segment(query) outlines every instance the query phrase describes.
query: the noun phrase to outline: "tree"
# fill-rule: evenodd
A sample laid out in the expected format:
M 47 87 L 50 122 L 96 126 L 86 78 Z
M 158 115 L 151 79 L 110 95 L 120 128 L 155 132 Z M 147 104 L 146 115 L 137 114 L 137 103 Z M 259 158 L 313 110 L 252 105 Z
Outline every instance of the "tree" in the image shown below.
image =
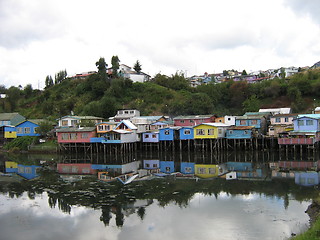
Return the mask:
M 32 95 L 33 91 L 32 85 L 31 84 L 27 84 L 24 89 L 23 91 L 24 95 L 24 96 L 29 97 Z
M 46 78 L 45 83 L 45 88 L 48 88 L 54 85 L 54 83 L 52 78 L 49 74 Z
M 244 111 L 247 112 L 255 112 L 259 110 L 261 104 L 260 101 L 255 94 L 251 96 L 251 97 L 247 99 L 242 103 Z
M 39 128 L 37 129 L 37 133 L 39 133 L 41 137 L 47 137 L 49 132 L 53 129 L 52 123 L 51 123 L 48 121 L 41 121 L 39 124 Z
M 118 57 L 119 56 L 112 56 L 111 62 L 112 66 L 112 75 L 115 79 L 118 75 L 118 70 L 120 67 L 120 61 Z
M 141 69 L 142 71 L 141 66 L 141 65 L 139 61 L 138 62 L 138 59 L 134 65 L 134 69 L 137 73 L 141 73 Z
M 107 80 L 107 66 L 108 66 L 103 57 L 99 57 L 101 58 L 96 62 L 96 65 L 98 69 L 98 73 L 102 81 L 103 80 Z
M 66 70 L 63 70 L 59 71 L 59 72 L 55 74 L 55 84 L 59 84 L 60 83 L 64 80 L 65 80 L 67 76 L 67 72 Z
M 243 76 L 244 76 L 248 75 L 246 71 L 247 70 L 243 70 L 241 74 Z

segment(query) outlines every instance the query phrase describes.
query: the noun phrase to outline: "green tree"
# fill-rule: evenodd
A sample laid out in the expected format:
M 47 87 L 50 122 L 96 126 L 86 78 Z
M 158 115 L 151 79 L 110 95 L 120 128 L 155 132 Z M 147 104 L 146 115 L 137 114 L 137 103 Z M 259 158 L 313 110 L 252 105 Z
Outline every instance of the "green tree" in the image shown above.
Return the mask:
M 118 75 L 118 71 L 120 67 L 120 61 L 118 57 L 119 56 L 112 56 L 111 60 L 112 68 L 112 74 L 113 78 L 116 78 Z
M 99 57 L 101 58 L 96 62 L 96 65 L 98 69 L 98 75 L 99 75 L 101 80 L 106 81 L 107 79 L 107 66 L 108 66 L 103 57 Z
M 39 127 L 37 131 L 40 135 L 42 137 L 47 137 L 50 135 L 48 135 L 51 130 L 53 129 L 52 123 L 48 122 L 50 121 L 43 120 L 45 121 L 41 121 L 39 124 Z
M 142 70 L 140 62 L 139 63 L 138 59 L 134 65 L 134 69 L 137 73 L 141 73 L 141 69 Z
M 66 70 L 63 70 L 59 71 L 59 72 L 55 74 L 55 84 L 59 84 L 60 83 L 64 80 L 65 80 L 67 76 L 67 72 Z
M 54 85 L 54 83 L 52 77 L 49 75 L 48 75 L 45 80 L 45 88 L 48 88 Z
M 261 103 L 259 99 L 258 99 L 256 95 L 252 95 L 252 96 L 249 97 L 251 98 L 246 99 L 242 104 L 244 112 L 255 112 L 259 110 Z
M 24 96 L 28 97 L 32 96 L 33 90 L 32 85 L 31 84 L 27 84 L 24 89 L 23 92 Z
M 247 70 L 243 70 L 241 74 L 243 76 L 244 76 L 248 75 L 246 71 Z

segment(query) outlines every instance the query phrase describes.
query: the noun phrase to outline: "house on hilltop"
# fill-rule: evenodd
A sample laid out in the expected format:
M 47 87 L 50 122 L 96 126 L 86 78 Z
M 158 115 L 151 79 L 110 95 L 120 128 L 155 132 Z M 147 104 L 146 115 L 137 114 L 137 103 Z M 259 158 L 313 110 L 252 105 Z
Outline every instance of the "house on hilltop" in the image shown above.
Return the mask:
M 18 113 L 14 112 L 16 113 L 0 113 L 0 126 L 14 126 L 21 122 L 25 120 L 26 118 Z

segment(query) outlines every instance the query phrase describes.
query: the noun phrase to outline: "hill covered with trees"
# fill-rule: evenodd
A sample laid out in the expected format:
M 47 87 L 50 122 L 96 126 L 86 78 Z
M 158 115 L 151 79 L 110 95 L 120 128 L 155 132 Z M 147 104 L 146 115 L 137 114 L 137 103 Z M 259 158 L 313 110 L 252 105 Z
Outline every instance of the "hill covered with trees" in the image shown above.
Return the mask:
M 183 74 L 178 72 L 170 76 L 158 74 L 149 82 L 141 83 L 134 83 L 130 80 L 120 77 L 116 73 L 108 77 L 104 63 L 96 62 L 98 72 L 84 79 L 68 78 L 65 70 L 56 75 L 56 82 L 49 75 L 46 79 L 46 88 L 42 90 L 33 90 L 30 84 L 23 88 L 13 86 L 7 89 L 0 85 L 0 93 L 6 94 L 6 98 L 0 98 L 0 112 L 18 112 L 28 118 L 42 118 L 55 119 L 62 116 L 68 115 L 72 112 L 77 115 L 92 115 L 107 118 L 115 115 L 118 109 L 139 109 L 142 115 L 168 115 L 172 116 L 181 115 L 213 114 L 222 115 L 241 115 L 247 111 L 256 111 L 260 108 L 283 107 L 292 107 L 293 112 L 311 112 L 320 102 L 320 69 L 313 69 L 298 73 L 289 78 L 277 78 L 250 84 L 244 81 L 235 82 L 231 81 L 215 84 L 214 83 L 191 88 L 188 81 Z

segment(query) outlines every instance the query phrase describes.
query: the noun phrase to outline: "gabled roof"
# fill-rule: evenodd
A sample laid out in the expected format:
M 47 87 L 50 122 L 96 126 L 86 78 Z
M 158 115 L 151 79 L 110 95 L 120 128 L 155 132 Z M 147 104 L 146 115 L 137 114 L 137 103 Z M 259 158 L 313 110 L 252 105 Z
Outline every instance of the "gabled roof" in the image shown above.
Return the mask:
M 20 115 L 21 116 L 19 113 L 13 112 L 15 113 L 0 113 L 0 120 L 3 121 L 8 121 L 10 120 L 16 116 Z
M 307 118 L 320 119 L 320 114 L 301 114 L 297 116 L 297 119 L 305 117 Z
M 137 130 L 137 127 L 132 123 L 128 120 L 124 120 L 120 122 L 116 127 L 117 129 L 119 125 L 120 126 L 122 123 L 126 125 L 129 129 L 133 130 Z

